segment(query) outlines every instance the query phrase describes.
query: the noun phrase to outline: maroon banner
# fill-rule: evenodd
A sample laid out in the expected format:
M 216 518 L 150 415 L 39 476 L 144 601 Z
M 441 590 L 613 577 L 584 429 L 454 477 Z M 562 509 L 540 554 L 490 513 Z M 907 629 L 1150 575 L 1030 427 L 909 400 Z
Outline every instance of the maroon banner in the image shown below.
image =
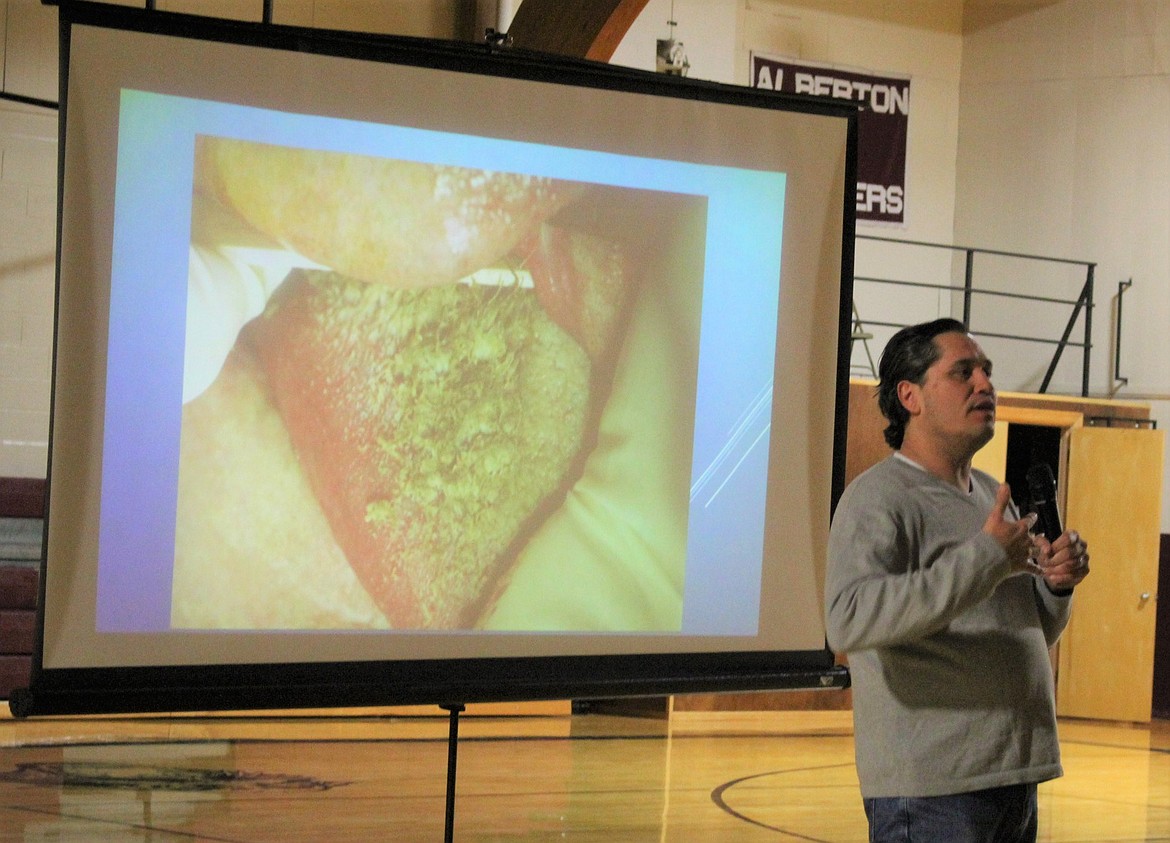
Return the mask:
M 751 86 L 793 94 L 826 97 L 856 101 L 859 107 L 856 212 L 857 221 L 903 224 L 906 199 L 905 171 L 910 95 L 910 79 L 905 77 L 878 76 L 752 53 L 751 58 Z

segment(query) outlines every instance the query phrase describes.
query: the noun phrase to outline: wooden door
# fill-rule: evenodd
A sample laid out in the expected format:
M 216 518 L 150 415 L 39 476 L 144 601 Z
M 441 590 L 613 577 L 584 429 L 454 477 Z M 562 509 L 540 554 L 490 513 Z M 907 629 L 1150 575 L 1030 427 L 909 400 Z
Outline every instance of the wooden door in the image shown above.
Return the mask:
M 1075 410 L 1011 406 L 1007 405 L 997 408 L 994 438 L 975 454 L 972 465 L 1003 481 L 1007 475 L 1008 447 L 1011 425 L 1025 425 L 1055 428 L 1065 431 L 1083 426 L 1083 413 Z
M 1148 723 L 1151 717 L 1152 686 L 1164 433 L 1156 430 L 1085 427 L 1069 431 L 1065 525 L 1080 532 L 1089 545 L 1091 574 L 1075 593 L 1072 619 L 1060 643 L 1057 685 L 1057 712 L 1062 716 Z

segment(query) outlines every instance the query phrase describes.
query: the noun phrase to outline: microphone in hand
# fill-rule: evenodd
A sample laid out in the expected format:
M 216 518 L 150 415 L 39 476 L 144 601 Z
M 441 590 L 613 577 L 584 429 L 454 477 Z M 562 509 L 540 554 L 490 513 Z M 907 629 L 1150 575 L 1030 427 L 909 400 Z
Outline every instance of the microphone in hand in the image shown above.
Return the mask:
M 1026 476 L 1029 492 L 1030 506 L 1037 516 L 1036 532 L 1045 536 L 1049 542 L 1055 542 L 1063 532 L 1060 515 L 1056 501 L 1056 482 L 1051 468 L 1046 463 L 1035 463 L 1028 470 Z

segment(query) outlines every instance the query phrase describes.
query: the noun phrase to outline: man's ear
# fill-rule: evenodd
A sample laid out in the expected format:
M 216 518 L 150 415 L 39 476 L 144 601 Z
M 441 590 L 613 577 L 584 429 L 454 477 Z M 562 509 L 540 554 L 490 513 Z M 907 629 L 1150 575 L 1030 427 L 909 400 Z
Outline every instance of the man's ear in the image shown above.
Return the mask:
M 915 416 L 921 411 L 921 391 L 918 385 L 908 380 L 903 380 L 898 383 L 896 388 L 898 400 L 910 416 Z

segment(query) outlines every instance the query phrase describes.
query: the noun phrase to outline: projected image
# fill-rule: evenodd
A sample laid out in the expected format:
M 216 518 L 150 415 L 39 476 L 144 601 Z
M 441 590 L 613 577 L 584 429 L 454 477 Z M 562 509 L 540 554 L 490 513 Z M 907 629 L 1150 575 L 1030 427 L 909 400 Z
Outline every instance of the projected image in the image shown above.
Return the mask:
M 403 159 L 204 136 L 195 139 L 171 627 L 195 629 L 308 629 L 331 628 L 679 631 L 682 627 L 707 197 Z
M 746 89 L 447 42 L 283 28 L 100 4 L 62 4 L 63 99 L 48 507 L 32 711 L 376 705 L 654 694 L 757 688 L 831 666 L 818 597 L 829 514 L 844 450 L 838 389 L 852 225 L 848 185 L 855 166 L 855 111 Z

